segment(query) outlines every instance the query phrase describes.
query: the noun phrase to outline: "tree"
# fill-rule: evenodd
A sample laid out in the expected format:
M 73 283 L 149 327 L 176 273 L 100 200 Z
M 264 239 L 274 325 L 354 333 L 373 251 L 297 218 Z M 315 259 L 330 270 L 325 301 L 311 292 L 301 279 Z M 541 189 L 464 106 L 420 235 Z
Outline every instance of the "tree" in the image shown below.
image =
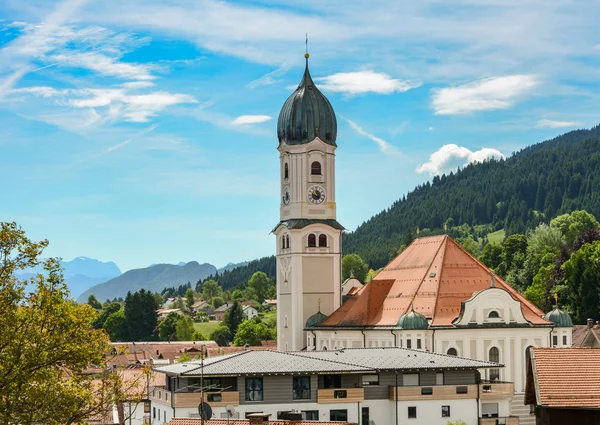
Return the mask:
M 32 242 L 15 223 L 0 223 L 0 423 L 29 425 L 40 424 L 56 425 L 82 423 L 92 415 L 104 412 L 115 403 L 123 400 L 122 384 L 117 373 L 106 373 L 98 377 L 83 372 L 92 364 L 107 370 L 105 354 L 110 347 L 108 337 L 103 330 L 93 329 L 92 325 L 98 314 L 89 304 L 75 304 L 70 298 L 59 260 L 52 258 L 43 262 L 44 272 L 24 281 L 14 276 L 18 271 L 38 267 L 43 249 L 48 245 L 48 241 Z
M 344 281 L 350 277 L 351 273 L 361 282 L 365 282 L 369 267 L 358 254 L 348 254 L 343 257 L 342 262 L 342 280 Z
M 194 326 L 192 321 L 189 316 L 184 316 L 177 322 L 176 327 L 176 331 L 178 340 L 183 341 L 188 341 L 192 340 L 192 338 L 194 331 Z
M 132 294 L 129 292 L 126 297 L 124 307 L 128 330 L 129 331 L 128 338 L 133 341 L 138 341 L 150 339 L 157 326 L 158 315 L 155 311 L 159 308 L 152 292 L 142 289 Z
M 176 327 L 182 316 L 175 312 L 171 312 L 162 320 L 158 326 L 159 338 L 163 341 L 169 341 L 177 338 L 176 332 L 177 328 Z
M 104 324 L 104 328 L 109 335 L 111 341 L 123 341 L 127 339 L 128 332 L 125 314 L 123 309 L 119 309 L 119 310 L 109 315 L 107 319 Z
M 600 225 L 593 215 L 584 210 L 576 210 L 569 214 L 563 214 L 551 220 L 550 226 L 558 229 L 565 238 L 568 244 L 571 245 L 577 236 L 586 230 L 598 228 Z
M 484 248 L 480 257 L 480 259 L 485 265 L 494 270 L 498 267 L 501 262 L 502 247 L 494 243 L 488 243 Z
M 568 299 L 576 321 L 577 323 L 582 324 L 589 318 L 600 321 L 600 241 L 596 241 L 591 244 L 585 244 L 577 251 L 572 254 L 569 260 L 564 263 L 562 267 L 565 281 L 569 288 Z
M 121 304 L 118 302 L 108 302 L 103 305 L 103 309 L 98 317 L 94 320 L 93 325 L 93 329 L 100 329 L 104 328 L 104 325 L 107 319 L 111 314 L 116 312 L 122 308 Z
M 212 305 L 214 309 L 221 307 L 225 302 L 222 297 L 214 297 L 212 300 Z
M 156 305 L 160 307 L 159 308 L 164 304 L 165 300 L 165 299 L 160 293 L 156 292 L 152 295 L 154 296 Z
M 237 331 L 239 325 L 244 321 L 245 317 L 243 311 L 242 305 L 238 302 L 234 300 L 232 307 L 224 316 L 223 322 L 231 332 L 231 335 L 235 335 Z
M 228 327 L 221 325 L 210 334 L 210 340 L 214 341 L 220 346 L 227 346 L 232 339 L 232 335 Z
M 274 284 L 264 272 L 260 271 L 254 273 L 248 282 L 248 287 L 254 290 L 257 298 L 255 299 L 262 304 L 269 293 L 271 288 Z
M 97 310 L 99 310 L 103 307 L 93 294 L 90 294 L 90 296 L 88 298 L 87 304 L 91 306 L 93 308 Z
M 259 321 L 247 320 L 240 324 L 234 338 L 234 345 L 238 346 L 242 346 L 247 344 L 251 346 L 257 346 L 261 345 L 261 341 L 264 340 L 272 339 L 272 332 L 265 324 Z
M 193 289 L 189 288 L 188 288 L 185 295 L 187 311 L 191 313 L 193 310 L 193 305 L 195 302 L 195 293 Z
M 209 302 L 215 297 L 220 296 L 222 292 L 222 290 L 219 286 L 217 282 L 213 280 L 207 280 L 202 286 L 203 290 L 202 295 L 203 300 Z
M 193 334 L 193 337 L 192 337 L 194 341 L 205 341 L 208 339 L 205 334 L 204 334 L 200 331 L 196 330 Z

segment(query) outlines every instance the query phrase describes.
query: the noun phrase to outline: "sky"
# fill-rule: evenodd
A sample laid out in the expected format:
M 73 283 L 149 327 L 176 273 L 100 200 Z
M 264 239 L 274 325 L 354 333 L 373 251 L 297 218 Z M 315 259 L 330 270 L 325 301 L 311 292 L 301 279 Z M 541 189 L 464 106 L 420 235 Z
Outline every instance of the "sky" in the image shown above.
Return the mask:
M 275 124 L 281 107 L 303 76 L 306 33 L 312 78 L 334 106 L 338 121 L 336 183 L 338 220 L 350 231 L 425 181 L 473 161 L 502 156 L 576 128 L 587 128 L 599 124 L 600 2 L 535 0 L 316 1 L 98 0 L 3 0 L 0 4 L 0 174 L 3 183 L 0 198 L 0 221 L 17 221 L 32 239 L 49 239 L 46 255 L 71 259 L 80 255 L 117 263 L 122 271 L 152 264 L 195 260 L 221 266 L 274 254 L 276 240 L 270 232 L 279 219 L 279 159 Z

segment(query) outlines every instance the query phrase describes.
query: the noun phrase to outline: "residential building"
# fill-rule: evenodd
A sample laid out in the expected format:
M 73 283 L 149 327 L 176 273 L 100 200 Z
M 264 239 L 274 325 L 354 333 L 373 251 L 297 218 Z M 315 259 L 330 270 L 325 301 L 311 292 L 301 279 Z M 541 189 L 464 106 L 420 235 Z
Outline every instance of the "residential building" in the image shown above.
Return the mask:
M 263 308 L 267 309 L 271 309 L 276 310 L 277 308 L 277 300 L 275 299 L 265 299 L 263 303 L 262 304 Z
M 219 321 L 223 321 L 225 313 L 226 313 L 232 308 L 233 304 L 228 302 L 213 310 L 213 312 L 215 316 L 215 320 Z
M 536 425 L 595 425 L 600 424 L 600 357 L 600 349 L 594 348 L 533 348 L 528 351 L 527 372 L 527 379 L 525 403 L 530 405 L 535 410 Z
M 227 418 L 226 406 L 234 406 L 237 417 L 244 418 L 253 413 L 271 414 L 272 418 L 283 418 L 291 412 L 300 412 L 303 420 L 341 421 L 362 424 L 392 425 L 408 423 L 434 425 L 446 425 L 448 420 L 461 419 L 470 425 L 487 424 L 483 418 L 481 423 L 478 412 L 484 412 L 513 424 L 518 420 L 509 416 L 513 386 L 509 383 L 479 383 L 479 370 L 503 368 L 500 364 L 400 348 L 373 348 L 302 352 L 250 351 L 172 365 L 154 367 L 155 372 L 166 374 L 166 385 L 155 387 L 150 396 L 152 409 L 152 424 L 161 424 L 177 417 L 197 417 L 202 388 L 205 401 L 211 406 L 214 418 Z
M 255 317 L 257 317 L 259 312 L 257 308 L 252 305 L 244 305 L 243 308 L 243 312 L 246 319 L 249 320 Z
M 260 413 L 251 415 L 248 419 L 211 419 L 203 421 L 198 418 L 174 418 L 166 425 L 314 425 L 314 421 L 309 421 L 293 419 L 281 420 L 271 420 L 269 414 L 261 414 Z M 338 421 L 328 421 L 319 423 L 319 425 L 351 425 L 350 423 Z
M 587 324 L 585 325 L 575 325 L 573 329 L 573 346 L 578 347 L 583 347 L 600 348 L 600 322 L 596 321 L 595 325 L 593 319 L 588 319 Z

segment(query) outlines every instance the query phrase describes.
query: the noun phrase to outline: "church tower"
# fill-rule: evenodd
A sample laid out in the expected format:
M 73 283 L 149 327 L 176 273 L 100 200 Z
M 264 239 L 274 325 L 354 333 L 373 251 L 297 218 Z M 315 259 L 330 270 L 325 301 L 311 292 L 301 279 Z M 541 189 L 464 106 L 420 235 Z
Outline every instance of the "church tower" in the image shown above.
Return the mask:
M 277 128 L 280 158 L 280 221 L 274 230 L 277 240 L 276 246 L 277 270 L 277 309 L 278 349 L 283 351 L 302 350 L 306 345 L 305 327 L 308 318 L 320 311 L 327 316 L 341 305 L 341 234 L 344 228 L 336 221 L 335 184 L 335 157 L 337 129 L 336 117 L 330 102 L 316 87 L 309 73 L 307 52 L 305 74 L 297 88 L 283 105 L 278 120 Z

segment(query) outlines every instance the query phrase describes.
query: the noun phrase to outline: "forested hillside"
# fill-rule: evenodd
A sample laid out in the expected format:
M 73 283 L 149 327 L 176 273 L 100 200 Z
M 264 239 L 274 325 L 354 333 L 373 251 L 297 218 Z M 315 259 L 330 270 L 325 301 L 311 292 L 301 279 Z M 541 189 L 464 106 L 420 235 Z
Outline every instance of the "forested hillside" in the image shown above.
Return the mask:
M 430 182 L 418 187 L 391 206 L 362 224 L 353 232 L 344 235 L 343 243 L 344 253 L 357 253 L 375 269 L 384 266 L 403 244 L 413 236 L 416 229 L 441 229 L 449 219 L 451 224 L 466 224 L 470 225 L 491 224 L 492 230 L 505 229 L 507 235 L 524 232 L 560 214 L 578 209 L 584 209 L 596 216 L 600 215 L 600 125 L 590 130 L 577 130 L 548 141 L 528 147 L 505 160 L 493 160 L 478 164 L 472 164 L 450 175 L 437 176 Z
M 212 274 L 204 279 L 204 281 L 213 280 L 217 281 L 223 290 L 229 290 L 240 285 L 245 286 L 255 272 L 260 271 L 264 272 L 271 278 L 275 279 L 276 267 L 275 256 L 269 256 L 248 262 L 247 264 L 229 270 L 227 269 L 220 273 Z

